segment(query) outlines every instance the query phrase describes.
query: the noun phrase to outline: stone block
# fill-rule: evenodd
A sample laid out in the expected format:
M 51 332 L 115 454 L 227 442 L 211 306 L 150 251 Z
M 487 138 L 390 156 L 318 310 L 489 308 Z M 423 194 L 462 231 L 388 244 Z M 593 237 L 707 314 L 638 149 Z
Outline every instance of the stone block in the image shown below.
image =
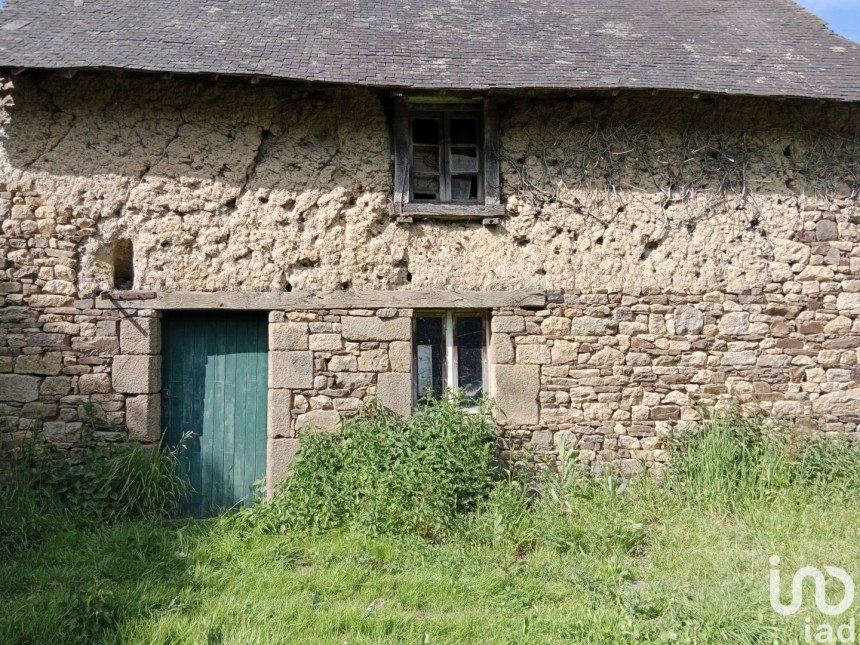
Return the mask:
M 30 334 L 27 339 L 28 345 L 31 347 L 54 348 L 68 348 L 68 340 L 66 335 L 61 333 L 46 333 L 38 333 Z
M 276 388 L 309 389 L 313 387 L 313 354 L 309 351 L 275 351 L 269 353 L 269 388 Z
M 119 393 L 136 394 L 146 394 L 159 392 L 161 388 L 161 357 L 156 355 L 118 355 L 113 358 L 111 376 L 114 390 Z
M 548 345 L 518 345 L 516 348 L 516 362 L 519 364 L 549 364 L 551 361 L 551 351 Z
M 341 318 L 342 328 L 342 335 L 344 339 L 352 341 L 384 341 L 411 340 L 411 319 L 406 317 L 383 319 L 376 317 L 345 316 Z
M 358 360 L 356 356 L 350 355 L 334 355 L 328 362 L 328 370 L 334 372 L 343 372 L 356 371 L 358 368 Z
M 382 373 L 378 375 L 377 394 L 380 403 L 403 418 L 411 416 L 413 394 L 411 373 Z
M 737 352 L 725 352 L 721 358 L 721 364 L 725 366 L 733 366 L 735 367 L 755 365 L 757 358 L 756 351 L 739 351 Z
M 341 420 L 340 415 L 336 410 L 313 410 L 303 414 L 299 415 L 296 421 L 295 429 L 297 434 L 303 431 L 314 430 L 326 431 L 335 430 L 339 425 Z
M 603 421 L 610 420 L 612 417 L 614 407 L 611 403 L 587 403 L 583 405 L 584 418 L 589 421 Z
M 493 333 L 491 337 L 490 346 L 490 362 L 496 364 L 509 364 L 514 362 L 515 358 L 514 348 L 509 335 L 504 333 Z
M 292 464 L 301 447 L 298 439 L 286 438 L 271 438 L 268 442 L 266 476 L 267 498 L 271 498 L 278 484 L 292 473 Z
M 120 351 L 124 354 L 159 354 L 161 350 L 161 322 L 159 318 L 145 317 L 124 318 L 120 324 Z
M 616 365 L 622 365 L 625 361 L 625 353 L 611 347 L 604 347 L 592 355 L 589 360 L 589 364 L 599 367 L 606 368 Z
M 797 280 L 801 282 L 812 281 L 830 281 L 834 279 L 834 271 L 829 267 L 821 265 L 812 265 L 804 268 L 797 277 Z
M 688 335 L 699 334 L 703 328 L 704 322 L 703 314 L 697 308 L 690 306 L 677 307 L 674 314 L 675 334 L 680 335 Z
M 391 370 L 395 372 L 400 372 L 407 373 L 411 372 L 412 356 L 412 346 L 410 342 L 406 341 L 395 341 L 389 344 L 389 358 Z
M 600 318 L 588 316 L 582 316 L 580 317 L 575 317 L 571 319 L 571 335 L 576 336 L 601 336 L 615 333 L 619 324 L 609 318 Z
M 556 316 L 552 316 L 545 319 L 541 324 L 541 331 L 544 336 L 550 338 L 562 338 L 570 334 L 571 322 L 569 318 Z
M 141 441 L 150 442 L 158 441 L 161 436 L 161 394 L 144 394 L 137 396 L 131 396 L 126 399 L 126 423 L 131 438 Z
M 670 405 L 665 405 L 661 406 L 656 406 L 650 409 L 650 415 L 651 419 L 656 421 L 663 420 L 667 420 L 680 419 L 680 409 L 678 406 Z
M 71 389 L 71 377 L 67 376 L 52 376 L 44 379 L 40 388 L 40 394 L 43 396 L 64 396 L 68 394 Z
M 540 386 L 539 365 L 495 365 L 493 369 L 494 383 L 494 397 L 500 413 L 500 419 L 504 421 L 509 425 L 531 425 L 537 423 L 539 418 L 538 395 Z
M 538 454 L 550 452 L 553 448 L 553 433 L 549 430 L 540 430 L 534 432 L 532 435 L 532 443 L 535 450 Z
M 860 416 L 860 388 L 837 391 L 824 394 L 816 399 L 812 404 L 813 412 L 820 414 Z
M 775 261 L 782 262 L 789 264 L 805 264 L 809 259 L 811 252 L 809 245 L 781 238 L 773 241 L 774 248 L 773 253 Z
M 772 412 L 772 416 L 778 418 L 793 418 L 805 414 L 805 406 L 803 401 L 777 401 L 773 403 Z
M 62 354 L 59 352 L 49 352 L 47 353 L 22 355 L 17 357 L 15 363 L 15 372 L 21 374 L 57 375 L 61 373 L 63 367 Z
M 269 325 L 269 351 L 297 351 L 309 349 L 309 328 L 307 323 L 301 322 L 289 322 L 285 323 L 273 323 Z
M 317 351 L 336 351 L 341 350 L 343 346 L 343 342 L 340 334 L 334 333 L 320 333 L 318 334 L 311 334 L 309 337 L 309 349 Z
M 352 390 L 361 387 L 369 386 L 373 381 L 374 376 L 373 373 L 349 372 L 337 372 L 335 375 L 335 383 L 336 387 Z
M 723 315 L 719 322 L 718 328 L 721 335 L 739 335 L 747 333 L 749 326 L 749 314 L 745 312 L 731 312 Z
M 0 374 L 0 401 L 7 402 L 12 402 L 25 403 L 37 400 L 39 397 L 39 390 L 40 378 L 33 376 L 28 376 L 16 374 Z
M 385 372 L 389 370 L 390 365 L 388 353 L 385 349 L 378 349 L 374 350 L 366 350 L 362 352 L 359 358 L 358 363 L 359 370 L 363 372 Z
M 556 340 L 551 351 L 553 365 L 569 365 L 576 364 L 579 347 L 579 343 L 565 340 Z
M 839 311 L 844 314 L 850 311 L 856 312 L 860 312 L 860 293 L 842 293 L 837 296 L 837 301 L 836 306 Z
M 268 417 L 267 428 L 269 437 L 289 437 L 293 436 L 291 425 L 292 395 L 291 390 L 281 389 L 269 389 L 268 394 Z
M 51 443 L 70 443 L 79 441 L 81 437 L 80 429 L 82 424 L 76 423 L 68 423 L 61 421 L 52 421 L 43 424 L 41 433 L 44 439 Z
M 525 321 L 523 317 L 519 316 L 494 316 L 491 321 L 491 328 L 492 332 L 509 333 L 517 333 L 525 331 Z
M 110 375 L 106 373 L 100 373 L 96 374 L 84 374 L 79 377 L 78 388 L 80 394 L 107 393 L 111 391 L 111 386 Z
M 817 222 L 815 226 L 815 237 L 817 241 L 830 241 L 837 240 L 839 237 L 837 222 L 825 219 Z
M 852 327 L 852 320 L 846 316 L 840 315 L 835 318 L 824 325 L 824 332 L 830 334 L 841 334 L 849 332 Z
M 54 322 L 48 322 L 43 325 L 43 332 L 76 335 L 80 332 L 80 325 L 78 324 L 62 321 L 58 321 Z
M 75 285 L 69 281 L 61 280 L 48 280 L 44 285 L 42 289 L 43 293 L 67 295 L 76 295 L 77 291 Z

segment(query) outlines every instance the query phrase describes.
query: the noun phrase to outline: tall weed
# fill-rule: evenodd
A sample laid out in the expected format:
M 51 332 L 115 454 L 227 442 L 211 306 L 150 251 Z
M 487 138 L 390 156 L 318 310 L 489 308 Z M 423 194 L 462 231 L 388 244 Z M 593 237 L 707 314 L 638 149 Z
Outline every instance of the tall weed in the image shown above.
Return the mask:
M 61 457 L 47 444 L 39 440 L 37 430 L 33 438 L 14 450 L 6 450 L 2 460 L 8 465 L 8 471 L 0 476 L 0 551 L 10 552 L 31 546 L 51 532 L 54 527 L 68 523 L 79 525 L 130 519 L 159 519 L 173 514 L 186 490 L 186 483 L 176 474 L 177 451 L 146 448 L 132 442 L 109 442 L 96 438 L 96 431 L 102 429 L 104 422 L 89 416 L 85 419 L 83 439 L 70 456 Z
M 789 490 L 799 493 L 816 491 L 820 494 L 854 490 L 860 481 L 860 444 L 812 433 L 793 431 L 784 424 L 774 423 L 761 415 L 743 416 L 739 408 L 734 407 L 727 410 L 708 414 L 696 430 L 673 440 L 668 486 L 684 500 L 694 502 L 714 509 L 727 510 L 764 503 Z
M 235 521 L 261 530 L 282 532 L 294 528 L 319 530 L 342 526 L 354 526 L 372 534 L 415 532 L 427 536 L 435 536 L 449 526 L 457 515 L 472 510 L 488 492 L 496 475 L 493 421 L 489 407 L 484 403 L 476 413 L 464 411 L 457 397 L 445 396 L 441 400 L 423 402 L 409 419 L 403 420 L 374 401 L 366 405 L 357 416 L 332 433 L 308 433 L 302 439 L 302 448 L 293 467 L 293 475 L 282 484 L 270 504 L 241 512 Z

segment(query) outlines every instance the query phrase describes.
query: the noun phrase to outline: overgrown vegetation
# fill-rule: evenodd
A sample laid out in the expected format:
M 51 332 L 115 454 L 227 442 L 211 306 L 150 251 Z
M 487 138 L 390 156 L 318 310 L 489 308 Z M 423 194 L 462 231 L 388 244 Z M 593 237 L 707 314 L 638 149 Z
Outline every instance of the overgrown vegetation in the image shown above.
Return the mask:
M 97 438 L 100 433 L 121 433 L 121 429 L 96 418 L 89 409 L 83 423 L 81 441 L 69 457 L 59 460 L 51 448 L 37 440 L 38 425 L 33 433 L 34 437 L 15 450 L 6 450 L 2 460 L 10 466 L 8 472 L 0 476 L 0 555 L 33 546 L 54 531 L 58 525 L 95 526 L 107 522 L 136 519 L 159 520 L 173 513 L 185 491 L 185 483 L 176 473 L 176 453 L 168 450 L 144 449 L 138 444 Z
M 859 618 L 857 604 L 837 619 L 819 615 L 811 604 L 794 618 L 777 617 L 768 606 L 768 556 L 781 555 L 785 582 L 799 566 L 840 566 L 860 580 L 860 505 L 856 493 L 860 468 L 860 447 L 847 441 L 806 435 L 728 410 L 706 420 L 695 433 L 676 439 L 671 470 L 664 482 L 589 479 L 572 445 L 559 445 L 560 467 L 525 477 L 498 467 L 488 409 L 474 415 L 447 401 L 421 409 L 413 421 L 405 422 L 376 407 L 369 408 L 337 433 L 308 435 L 294 473 L 273 501 L 210 523 L 126 519 L 148 513 L 96 513 L 101 526 L 72 517 L 67 504 L 55 500 L 49 508 L 56 525 L 40 539 L 29 538 L 0 563 L 0 642 L 374 642 L 592 642 L 766 643 L 803 641 L 804 619 L 835 624 Z
M 860 483 L 860 445 L 852 444 L 844 437 L 832 438 L 818 434 L 792 432 L 783 425 L 770 423 L 762 416 L 743 417 L 738 408 L 732 408 L 708 417 L 694 433 L 676 438 L 670 480 L 670 489 L 688 503 L 700 504 L 712 510 L 734 510 L 765 505 L 786 492 L 814 495 L 822 500 L 855 495 Z
M 486 496 L 498 469 L 493 447 L 495 437 L 487 403 L 474 414 L 463 412 L 459 399 L 452 398 L 420 406 L 407 421 L 373 402 L 335 433 L 310 433 L 303 437 L 303 448 L 292 477 L 286 480 L 271 503 L 240 513 L 234 524 L 258 530 L 284 532 L 297 529 L 319 530 L 340 527 L 350 527 L 373 535 L 412 532 L 428 537 L 438 536 L 452 525 L 457 517 L 469 512 Z

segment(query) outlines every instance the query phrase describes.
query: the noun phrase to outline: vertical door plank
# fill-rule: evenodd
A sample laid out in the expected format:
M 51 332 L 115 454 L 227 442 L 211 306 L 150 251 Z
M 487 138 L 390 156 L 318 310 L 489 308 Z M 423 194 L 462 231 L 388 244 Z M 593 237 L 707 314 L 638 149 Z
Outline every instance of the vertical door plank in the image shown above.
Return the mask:
M 191 483 L 192 493 L 181 508 L 182 514 L 203 517 L 240 503 L 249 503 L 253 493 L 253 483 L 264 475 L 266 458 L 267 370 L 267 324 L 264 316 L 238 313 L 176 313 L 165 315 L 164 332 L 163 380 L 168 394 L 164 399 L 163 423 L 165 446 L 174 447 L 180 444 L 183 434 L 190 431 L 194 436 L 185 442 L 180 453 L 180 473 Z
M 249 450 L 249 457 L 253 466 L 253 474 L 248 478 L 251 485 L 257 480 L 263 477 L 266 471 L 267 429 L 268 397 L 268 332 L 266 327 L 257 326 L 255 337 L 254 367 L 255 381 L 253 396 L 249 398 L 254 421 L 252 426 L 258 429 L 253 434 L 253 451 Z

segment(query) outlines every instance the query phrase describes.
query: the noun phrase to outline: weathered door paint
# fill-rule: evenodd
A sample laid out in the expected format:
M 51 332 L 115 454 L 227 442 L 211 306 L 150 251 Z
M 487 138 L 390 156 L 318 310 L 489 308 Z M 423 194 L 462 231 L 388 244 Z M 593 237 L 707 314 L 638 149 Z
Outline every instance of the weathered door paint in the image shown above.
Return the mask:
M 208 517 L 221 509 L 248 503 L 255 493 L 253 483 L 265 476 L 266 459 L 267 369 L 267 320 L 265 315 L 217 312 L 174 312 L 166 314 L 163 323 L 163 407 L 162 422 L 166 446 L 173 447 L 181 443 L 179 467 L 192 489 L 181 510 L 185 516 Z

